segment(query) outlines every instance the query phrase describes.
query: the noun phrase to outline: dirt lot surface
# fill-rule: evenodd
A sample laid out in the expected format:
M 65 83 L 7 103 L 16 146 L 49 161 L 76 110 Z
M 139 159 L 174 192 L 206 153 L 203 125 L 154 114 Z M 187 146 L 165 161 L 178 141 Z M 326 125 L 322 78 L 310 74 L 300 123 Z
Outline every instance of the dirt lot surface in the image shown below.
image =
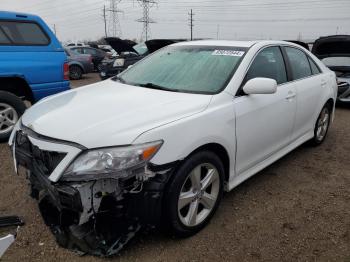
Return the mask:
M 0 144 L 0 214 L 5 215 L 17 214 L 24 218 L 26 225 L 20 229 L 16 242 L 3 257 L 3 261 L 221 261 L 339 261 L 350 262 L 350 106 L 337 108 L 335 121 L 324 144 L 316 148 L 304 145 L 247 181 L 225 196 L 221 205 L 208 227 L 190 239 L 173 239 L 158 233 L 140 235 L 125 248 L 121 254 L 110 259 L 101 259 L 89 256 L 81 257 L 57 246 L 52 235 L 44 224 L 37 207 L 36 202 L 29 197 L 27 183 L 23 176 L 15 176 L 9 150 L 6 144 Z M 74 83 L 75 86 L 92 82 L 99 78 L 95 75 L 88 75 L 84 80 Z M 3 230 L 0 235 L 5 235 Z

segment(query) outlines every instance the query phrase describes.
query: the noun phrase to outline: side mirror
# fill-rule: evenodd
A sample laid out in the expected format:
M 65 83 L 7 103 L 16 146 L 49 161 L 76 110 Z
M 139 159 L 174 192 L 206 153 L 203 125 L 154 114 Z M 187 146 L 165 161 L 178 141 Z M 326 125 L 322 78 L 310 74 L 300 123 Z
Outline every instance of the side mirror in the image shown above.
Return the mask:
M 277 90 L 277 84 L 276 80 L 268 78 L 254 78 L 250 80 L 244 85 L 243 90 L 246 94 L 250 95 L 251 94 L 274 94 Z

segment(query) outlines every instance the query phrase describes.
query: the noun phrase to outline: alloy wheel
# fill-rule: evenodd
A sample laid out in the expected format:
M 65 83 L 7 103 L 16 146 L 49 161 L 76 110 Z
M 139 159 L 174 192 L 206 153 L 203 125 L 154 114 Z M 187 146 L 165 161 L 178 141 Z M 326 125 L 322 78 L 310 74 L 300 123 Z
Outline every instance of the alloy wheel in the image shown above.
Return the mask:
M 203 222 L 208 217 L 215 206 L 219 195 L 220 187 L 220 177 L 217 169 L 211 164 L 205 163 L 197 166 L 190 172 L 183 185 L 179 195 L 178 204 L 178 215 L 181 221 L 185 226 L 192 227 L 196 226 Z
M 3 103 L 0 103 L 0 134 L 6 134 L 12 131 L 12 130 L 14 126 L 18 120 L 18 114 L 15 109 L 11 106 L 7 104 Z
M 316 139 L 319 141 L 322 141 L 326 135 L 328 129 L 330 117 L 330 113 L 328 108 L 326 107 L 324 107 L 321 113 L 317 123 L 316 135 Z

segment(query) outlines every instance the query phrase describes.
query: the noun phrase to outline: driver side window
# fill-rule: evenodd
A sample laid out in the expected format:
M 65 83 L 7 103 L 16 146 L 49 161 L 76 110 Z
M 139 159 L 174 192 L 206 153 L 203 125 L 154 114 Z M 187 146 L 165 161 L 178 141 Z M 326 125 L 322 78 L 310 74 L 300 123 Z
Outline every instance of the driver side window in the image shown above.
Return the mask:
M 287 75 L 284 60 L 280 48 L 276 46 L 272 47 L 268 47 L 264 49 L 256 56 L 247 73 L 244 83 L 245 83 L 251 79 L 259 77 L 270 78 L 276 80 L 277 84 L 282 84 L 287 82 Z

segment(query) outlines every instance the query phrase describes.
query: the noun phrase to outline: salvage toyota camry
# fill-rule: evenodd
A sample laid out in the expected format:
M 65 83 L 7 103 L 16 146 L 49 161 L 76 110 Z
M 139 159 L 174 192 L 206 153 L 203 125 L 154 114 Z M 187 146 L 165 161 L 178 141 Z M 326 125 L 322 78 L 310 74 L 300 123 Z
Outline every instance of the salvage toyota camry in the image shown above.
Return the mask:
M 114 78 L 47 98 L 28 109 L 15 127 L 9 141 L 13 153 L 15 169 L 20 165 L 26 169 L 31 188 L 31 196 L 37 198 L 42 215 L 61 246 L 86 253 L 107 256 L 117 253 L 141 228 L 160 227 L 177 236 L 189 236 L 195 234 L 207 224 L 217 209 L 224 191 L 229 191 L 247 179 L 306 141 L 319 145 L 324 141 L 330 124 L 333 120 L 337 86 L 335 74 L 326 67 L 312 54 L 298 45 L 281 41 L 236 42 L 222 41 L 199 41 L 171 45 L 156 52 Z

